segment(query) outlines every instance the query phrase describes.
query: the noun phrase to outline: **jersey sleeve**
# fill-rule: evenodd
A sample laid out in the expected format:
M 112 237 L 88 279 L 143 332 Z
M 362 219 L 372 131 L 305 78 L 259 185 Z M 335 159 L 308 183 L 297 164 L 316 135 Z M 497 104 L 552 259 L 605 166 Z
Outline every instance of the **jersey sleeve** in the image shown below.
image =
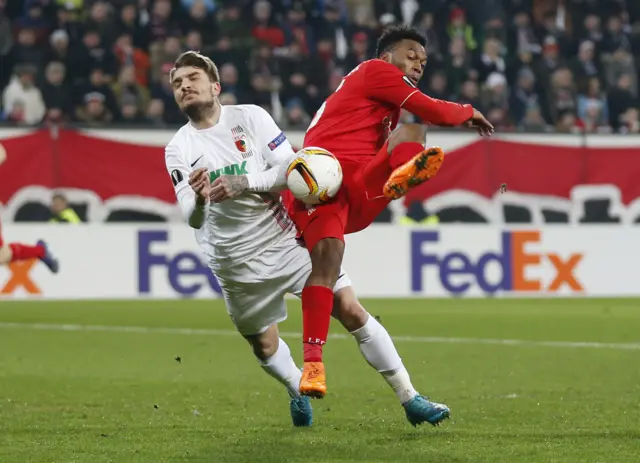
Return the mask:
M 202 208 L 196 207 L 195 197 L 195 193 L 189 185 L 188 180 L 191 171 L 180 150 L 175 144 L 169 144 L 165 149 L 165 161 L 167 170 L 171 179 L 179 206 L 186 221 L 194 228 L 201 228 L 205 219 L 207 208 Z
M 396 106 L 407 110 L 427 123 L 443 126 L 455 126 L 463 124 L 473 116 L 473 108 L 469 105 L 465 105 L 431 98 L 418 90 L 415 84 L 395 66 L 380 60 L 374 60 L 367 64 L 365 73 L 366 91 L 369 98 Z
M 286 186 L 286 171 L 289 164 L 295 155 L 292 147 L 285 134 L 278 126 L 269 113 L 262 108 L 256 106 L 253 123 L 260 146 L 260 153 L 266 162 L 269 169 L 263 172 L 248 175 L 249 184 L 249 188 L 254 191 L 276 191 L 282 189 Z

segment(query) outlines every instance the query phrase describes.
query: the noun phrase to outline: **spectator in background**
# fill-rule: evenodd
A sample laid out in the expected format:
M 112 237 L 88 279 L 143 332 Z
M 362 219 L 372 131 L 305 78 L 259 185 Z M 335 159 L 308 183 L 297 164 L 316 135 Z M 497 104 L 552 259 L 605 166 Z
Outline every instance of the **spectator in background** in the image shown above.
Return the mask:
M 542 49 L 539 38 L 537 36 L 531 23 L 531 16 L 525 11 L 519 11 L 515 16 L 513 22 L 513 26 L 510 30 L 510 34 L 509 39 L 510 43 L 515 45 L 515 50 L 516 54 L 524 53 L 539 54 Z
M 214 13 L 217 6 L 215 0 L 180 0 L 180 3 L 185 10 L 190 10 L 196 5 L 201 5 L 205 10 L 209 14 Z
M 625 134 L 640 134 L 640 111 L 636 108 L 630 108 L 626 111 L 620 115 L 619 119 L 620 123 L 620 127 L 618 129 L 619 132 Z
M 508 105 L 509 96 L 506 77 L 502 74 L 498 73 L 491 73 L 488 77 L 484 86 L 484 90 L 482 94 L 482 107 L 489 111 L 493 109 L 500 109 L 506 112 Z M 500 113 L 502 119 L 506 121 L 506 114 Z
M 608 97 L 609 121 L 614 130 L 618 131 L 621 126 L 621 116 L 631 108 L 637 106 L 637 99 L 632 89 L 632 78 L 630 74 L 622 74 L 618 79 L 615 87 L 609 92 Z
M 99 33 L 95 30 L 87 30 L 84 34 L 81 43 L 77 44 L 71 52 L 70 59 L 71 63 L 69 67 L 72 74 L 72 82 L 76 83 L 88 80 L 91 70 L 98 67 L 102 69 L 106 80 L 110 82 L 117 73 L 117 64 L 115 56 L 111 53 L 111 47 L 105 46 Z
M 189 50 L 199 52 L 203 50 L 203 45 L 202 37 L 199 31 L 193 30 L 188 32 L 185 39 L 185 48 Z
M 254 104 L 264 107 L 272 105 L 272 92 L 274 88 L 273 80 L 271 76 L 267 74 L 253 74 L 251 81 L 251 87 L 248 96 L 248 101 L 250 101 Z
M 506 71 L 506 63 L 504 59 L 501 55 L 501 44 L 496 38 L 488 38 L 483 45 L 483 51 L 474 67 L 478 72 L 479 82 L 484 82 L 490 74 L 495 72 L 504 74 Z
M 179 109 L 175 101 L 169 77 L 173 64 L 168 63 L 162 66 L 162 73 L 159 78 L 159 82 L 152 87 L 152 99 L 157 101 L 152 103 L 156 110 L 161 105 L 163 110 L 162 117 L 163 122 L 169 124 L 183 124 L 187 121 Z
M 551 81 L 548 100 L 550 121 L 558 121 L 560 115 L 569 112 L 575 115 L 576 109 L 576 89 L 572 73 L 566 66 L 555 71 L 552 76 Z
M 113 121 L 114 117 L 113 113 L 105 106 L 105 97 L 102 93 L 92 92 L 84 95 L 83 104 L 77 107 L 75 112 L 76 120 L 91 126 L 103 126 Z
M 280 47 L 284 45 L 285 41 L 284 32 L 272 15 L 272 8 L 270 3 L 266 0 L 258 0 L 254 5 L 253 12 L 254 18 L 254 22 L 252 30 L 252 35 L 257 41 L 269 44 L 272 47 Z
M 448 83 L 447 76 L 443 71 L 434 72 L 428 82 L 428 88 L 425 89 L 424 92 L 433 98 L 444 100 L 450 100 L 450 93 L 448 89 Z
M 617 15 L 612 15 L 607 22 L 607 28 L 602 41 L 602 52 L 607 53 L 614 53 L 620 50 L 630 53 L 632 52 L 631 41 L 630 35 L 623 30 L 623 26 L 621 18 Z
M 222 88 L 225 93 L 233 94 L 241 103 L 248 102 L 248 98 L 245 91 L 239 81 L 238 71 L 235 65 L 231 63 L 225 63 L 219 68 L 220 76 L 220 83 Z
M 539 131 L 546 132 L 550 130 L 550 128 L 547 124 L 542 115 L 539 105 L 535 103 L 531 103 L 525 107 L 524 117 L 518 122 L 518 129 L 522 131 Z
M 163 75 L 165 74 L 166 66 L 170 66 L 169 69 L 173 66 L 173 64 L 182 51 L 181 45 L 179 39 L 176 37 L 168 37 L 151 46 L 150 65 L 151 63 L 151 78 L 153 82 L 159 82 Z
M 424 36 L 427 38 L 429 60 L 435 59 L 438 63 L 443 60 L 443 44 L 442 44 L 439 36 L 434 27 L 434 16 L 432 12 L 425 12 L 421 15 L 417 15 L 413 26 Z M 450 39 L 451 43 L 456 42 L 460 42 L 465 51 L 467 47 L 465 37 L 454 37 Z
M 601 22 L 600 17 L 594 14 L 590 14 L 585 17 L 584 22 L 584 35 L 585 39 L 592 42 L 595 46 L 597 51 L 601 51 L 601 44 L 604 36 L 601 29 Z
M 0 0 L 0 63 L 5 63 L 6 69 L 5 67 L 4 72 L 0 72 L 0 89 L 4 89 L 10 77 L 10 67 L 12 64 L 10 61 L 10 55 L 13 44 L 13 38 L 10 20 L 5 14 L 3 0 Z
M 295 3 L 291 9 L 287 13 L 287 19 L 284 24 L 283 27 L 285 35 L 285 43 L 289 45 L 295 42 L 300 46 L 302 54 L 307 55 L 315 48 L 311 27 L 306 23 L 306 13 L 303 7 L 300 3 Z
M 216 31 L 212 26 L 215 22 L 212 9 L 211 11 L 204 2 L 193 2 L 188 11 L 188 17 L 183 22 L 183 33 L 198 32 L 200 35 L 202 43 L 208 47 L 212 46 L 214 44 L 216 36 Z
M 300 129 L 306 129 L 309 124 L 311 119 L 307 113 L 306 113 L 300 100 L 296 99 L 291 99 L 288 103 L 286 107 L 286 122 L 292 127 L 296 127 Z
M 120 11 L 120 15 L 116 24 L 115 29 L 118 37 L 124 34 L 127 34 L 133 38 L 133 46 L 144 50 L 148 49 L 149 42 L 148 31 L 141 23 L 141 19 L 134 3 L 130 3 L 125 5 Z
M 47 66 L 45 70 L 45 81 L 42 88 L 43 97 L 46 108 L 46 116 L 47 120 L 55 122 L 62 121 L 65 115 L 69 114 L 72 108 L 70 91 L 69 86 L 65 83 L 66 69 L 64 64 L 56 61 L 51 61 Z
M 116 37 L 117 29 L 111 16 L 110 6 L 106 3 L 102 1 L 97 1 L 90 7 L 89 17 L 85 22 L 86 29 L 97 31 L 106 47 L 110 47 L 113 43 Z
M 49 222 L 61 223 L 76 224 L 81 223 L 81 221 L 74 209 L 70 206 L 66 197 L 61 193 L 55 193 L 52 197 L 50 209 L 52 217 Z
M 135 79 L 137 83 L 144 86 L 148 85 L 148 74 L 150 67 L 150 61 L 149 56 L 145 52 L 138 48 L 134 48 L 132 36 L 126 33 L 118 37 L 113 50 L 120 69 L 127 67 L 132 67 L 134 71 Z
M 596 77 L 600 76 L 600 72 L 599 65 L 596 61 L 595 56 L 595 46 L 594 42 L 588 40 L 582 42 L 579 47 L 577 56 L 571 62 L 570 67 L 576 79 L 578 87 L 585 87 L 590 79 Z
M 590 122 L 596 123 L 598 127 L 607 126 L 609 125 L 609 115 L 608 104 L 605 93 L 602 91 L 600 81 L 597 77 L 592 77 L 588 82 L 586 88 L 578 95 L 577 104 L 577 114 L 579 119 L 584 120 L 589 118 L 588 112 L 591 116 L 594 114 L 594 110 L 588 111 L 588 108 L 595 107 L 598 109 L 599 119 Z
M 228 4 L 224 7 L 219 15 L 218 20 L 219 36 L 233 37 L 232 47 L 235 54 L 243 58 L 248 55 L 255 41 L 251 33 L 251 26 L 243 20 L 240 7 L 236 2 Z
M 516 84 L 511 90 L 510 103 L 509 105 L 513 120 L 517 124 L 522 124 L 524 119 L 530 108 L 534 107 L 539 115 L 540 111 L 539 98 L 535 88 L 535 75 L 529 68 L 524 68 L 519 72 Z M 537 117 L 535 114 L 529 114 L 530 124 L 533 124 Z
M 449 23 L 447 27 L 447 35 L 449 40 L 453 40 L 455 38 L 459 38 L 463 39 L 468 50 L 473 51 L 477 48 L 478 44 L 474 38 L 474 31 L 472 26 L 467 23 L 465 11 L 460 8 L 454 8 L 451 12 L 449 18 Z
M 351 44 L 350 51 L 348 52 L 343 64 L 345 68 L 350 70 L 354 68 L 370 58 L 368 51 L 369 44 L 368 43 L 368 36 L 363 32 L 357 32 L 351 39 Z
M 172 12 L 172 6 L 170 0 L 154 0 L 152 9 L 149 20 L 149 39 L 151 43 L 164 39 L 171 35 L 175 34 L 180 30 L 171 18 Z
M 43 68 L 45 55 L 43 48 L 36 43 L 36 35 L 33 29 L 25 28 L 20 30 L 17 36 L 17 40 L 12 50 L 11 61 L 13 65 L 26 64 L 31 65 L 39 69 Z
M 69 38 L 68 34 L 65 30 L 59 29 L 52 33 L 49 39 L 49 47 L 46 54 L 46 62 L 48 63 L 54 61 L 61 62 L 67 67 L 72 63 L 70 58 L 69 49 Z
M 460 38 L 455 38 L 450 42 L 449 49 L 449 53 L 446 59 L 445 66 L 445 71 L 448 78 L 450 91 L 455 95 L 459 95 L 461 86 L 469 77 L 470 59 L 466 49 L 464 40 Z
M 559 133 L 572 133 L 577 134 L 583 131 L 578 127 L 576 114 L 571 111 L 565 111 L 559 113 L 557 117 L 557 121 L 555 124 L 555 131 Z
M 35 85 L 35 80 L 36 68 L 31 65 L 22 64 L 15 68 L 15 73 L 8 86 L 4 89 L 2 101 L 4 112 L 4 118 L 15 123 L 22 125 L 34 125 L 41 122 L 45 114 L 46 109 L 41 91 Z
M 125 105 L 135 106 L 136 110 L 133 114 L 138 115 L 142 115 L 149 102 L 150 96 L 147 87 L 136 80 L 136 69 L 131 65 L 122 67 L 119 75 L 118 80 L 112 87 L 114 96 L 121 111 Z M 128 108 L 128 117 L 131 118 L 132 114 L 131 108 Z
M 76 108 L 75 113 L 77 114 L 77 107 L 86 107 L 87 101 L 87 95 L 93 95 L 98 94 L 102 95 L 101 104 L 105 105 L 110 115 L 110 120 L 117 119 L 119 112 L 118 105 L 108 80 L 102 68 L 98 67 L 91 70 L 88 82 L 77 84 L 74 90 L 75 99 L 74 104 Z M 96 99 L 94 97 L 92 101 Z
M 41 43 L 46 42 L 46 37 L 49 31 L 51 25 L 49 20 L 45 17 L 42 5 L 36 1 L 29 1 L 27 0 L 24 5 L 25 7 L 25 13 L 16 22 L 16 28 L 18 32 L 24 29 L 29 29 L 34 33 L 37 43 Z
M 622 49 L 619 49 L 611 55 L 605 55 L 603 59 L 605 63 L 605 72 L 606 80 L 610 88 L 615 87 L 619 81 L 619 78 L 623 75 L 627 76 L 630 82 L 630 91 L 635 97 L 637 94 L 637 74 L 634 62 L 633 56 Z
M 476 108 L 482 108 L 483 113 L 485 111 L 479 98 L 479 88 L 477 82 L 471 80 L 467 80 L 462 84 L 460 94 L 457 100 L 460 104 L 467 104 L 471 105 Z

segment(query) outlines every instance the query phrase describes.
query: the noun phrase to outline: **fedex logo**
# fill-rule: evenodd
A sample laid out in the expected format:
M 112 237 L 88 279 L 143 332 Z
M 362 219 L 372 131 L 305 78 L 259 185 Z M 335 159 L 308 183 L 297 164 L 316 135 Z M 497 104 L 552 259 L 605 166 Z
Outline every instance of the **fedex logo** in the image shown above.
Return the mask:
M 39 262 L 35 259 L 9 263 L 7 267 L 10 272 L 10 276 L 0 287 L 0 294 L 12 294 L 21 288 L 27 293 L 33 295 L 38 295 L 42 293 L 40 289 L 33 279 L 30 272 L 34 266 Z
M 139 231 L 138 236 L 138 289 L 139 293 L 147 294 L 152 292 L 152 280 L 151 275 L 153 267 L 158 267 L 166 270 L 166 279 L 172 290 L 184 296 L 192 296 L 198 293 L 203 287 L 207 287 L 216 293 L 221 294 L 221 289 L 215 277 L 209 269 L 196 254 L 184 251 L 173 255 L 163 252 L 153 252 L 151 248 L 153 244 L 167 243 L 168 239 L 168 231 Z
M 501 234 L 501 248 L 496 252 L 487 252 L 474 259 L 463 252 L 452 252 L 440 253 L 433 249 L 440 239 L 438 231 L 413 232 L 411 239 L 412 271 L 412 292 L 423 292 L 423 271 L 426 267 L 433 266 L 439 270 L 439 279 L 442 286 L 447 292 L 458 295 L 466 293 L 475 284 L 485 293 L 492 294 L 500 291 L 511 292 L 555 292 L 564 286 L 568 286 L 572 292 L 584 291 L 583 287 L 575 275 L 576 269 L 584 255 L 576 252 L 565 258 L 553 253 L 541 253 L 526 250 L 526 245 L 530 243 L 540 243 L 542 234 L 538 231 L 506 231 Z M 545 278 L 527 278 L 527 269 L 538 268 L 543 265 L 553 268 L 553 274 Z M 488 265 L 497 266 L 500 270 L 498 278 L 489 278 Z

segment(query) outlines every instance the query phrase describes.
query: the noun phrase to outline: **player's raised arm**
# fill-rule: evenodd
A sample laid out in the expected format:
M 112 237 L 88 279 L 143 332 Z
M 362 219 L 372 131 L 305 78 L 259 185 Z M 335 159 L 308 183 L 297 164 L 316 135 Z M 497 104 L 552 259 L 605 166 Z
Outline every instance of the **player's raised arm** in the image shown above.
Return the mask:
M 260 142 L 260 148 L 261 154 L 270 168 L 266 171 L 254 174 L 249 174 L 249 188 L 253 191 L 278 191 L 286 188 L 286 171 L 289 164 L 294 159 L 295 153 L 290 143 L 283 132 L 267 111 L 259 107 L 255 107 L 254 116 L 253 120 L 256 125 L 257 135 Z
M 210 186 L 208 173 L 205 168 L 199 168 L 195 170 L 191 170 L 181 154 L 179 148 L 170 144 L 165 149 L 165 158 L 166 166 L 172 181 L 177 199 L 185 219 L 192 228 L 199 229 L 203 226 L 206 218 Z
M 470 106 L 431 98 L 419 91 L 417 85 L 423 74 L 427 61 L 426 38 L 415 29 L 403 26 L 388 28 L 379 38 L 376 53 L 378 59 L 367 62 L 365 72 L 365 90 L 369 98 L 407 110 L 422 119 L 424 122 L 442 126 L 455 126 L 464 124 L 477 129 L 481 135 L 490 135 L 494 129 L 481 113 Z
M 426 95 L 419 90 L 413 81 L 394 65 L 380 60 L 373 60 L 366 68 L 367 95 L 372 99 L 405 109 L 417 116 L 425 122 L 441 126 L 456 126 L 464 124 L 473 117 L 474 110 L 471 105 L 465 105 L 432 98 Z

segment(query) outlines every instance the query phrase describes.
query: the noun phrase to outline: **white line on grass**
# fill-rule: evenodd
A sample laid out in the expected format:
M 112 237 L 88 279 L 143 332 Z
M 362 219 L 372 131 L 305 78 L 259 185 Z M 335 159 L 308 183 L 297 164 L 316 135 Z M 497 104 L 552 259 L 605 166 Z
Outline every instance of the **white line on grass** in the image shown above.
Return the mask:
M 61 324 L 23 323 L 8 323 L 0 322 L 0 329 L 11 329 L 85 332 L 108 332 L 154 334 L 200 335 L 209 336 L 240 336 L 235 330 L 155 327 L 123 326 L 91 325 Z M 539 341 L 508 339 L 474 338 L 406 336 L 393 336 L 394 341 L 413 343 L 467 344 L 505 345 L 510 346 L 527 346 L 573 348 L 583 348 L 629 350 L 640 350 L 640 343 L 613 343 L 558 341 Z M 302 333 L 290 332 L 280 332 L 281 337 L 294 338 L 300 338 Z M 331 334 L 330 339 L 351 339 L 351 336 L 344 334 Z

